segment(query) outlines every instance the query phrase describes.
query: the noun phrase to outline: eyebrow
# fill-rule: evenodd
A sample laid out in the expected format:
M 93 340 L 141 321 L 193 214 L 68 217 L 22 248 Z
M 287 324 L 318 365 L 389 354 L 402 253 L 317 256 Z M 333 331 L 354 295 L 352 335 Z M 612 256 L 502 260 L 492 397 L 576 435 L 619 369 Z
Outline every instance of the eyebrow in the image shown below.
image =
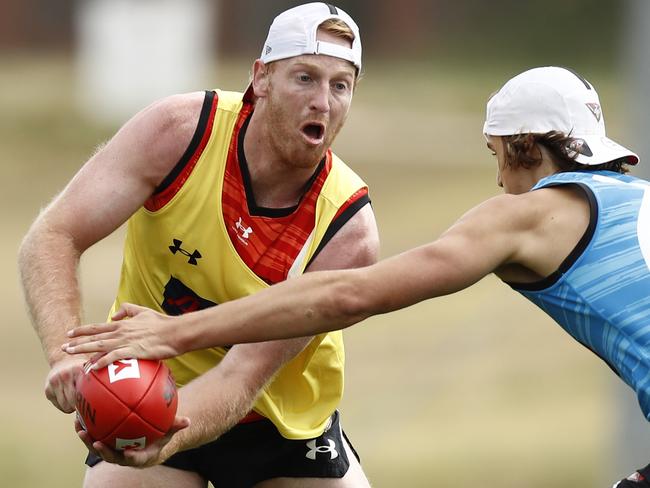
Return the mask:
M 294 64 L 294 69 L 320 69 L 320 66 L 316 63 L 311 63 L 308 61 L 299 61 Z M 336 71 L 336 76 L 344 76 L 348 75 L 354 78 L 355 74 L 354 70 L 350 71 L 344 68 Z

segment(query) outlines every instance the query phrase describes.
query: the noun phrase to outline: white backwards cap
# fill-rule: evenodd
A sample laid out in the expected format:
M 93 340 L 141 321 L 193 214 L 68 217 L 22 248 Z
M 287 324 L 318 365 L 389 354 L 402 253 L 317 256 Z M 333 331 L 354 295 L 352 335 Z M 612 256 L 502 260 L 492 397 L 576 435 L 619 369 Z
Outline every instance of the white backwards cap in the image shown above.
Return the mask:
M 362 49 L 359 29 L 353 19 L 344 11 L 330 4 L 321 2 L 315 2 L 297 6 L 285 11 L 278 15 L 271 24 L 260 58 L 265 63 L 307 54 L 323 54 L 343 59 L 353 63 L 360 73 Z M 330 19 L 340 19 L 353 31 L 354 39 L 351 48 L 340 45 L 317 40 L 317 29 L 325 21 Z
M 572 138 L 569 148 L 576 155 L 575 162 L 587 165 L 597 165 L 624 158 L 628 164 L 637 164 L 640 158 L 631 151 L 606 137 L 604 120 L 597 92 L 589 82 L 569 69 L 557 67 L 541 67 L 526 71 L 509 80 L 488 102 L 486 119 L 483 130 L 486 135 L 501 136 L 530 133 L 542 134 L 552 131 L 559 131 Z

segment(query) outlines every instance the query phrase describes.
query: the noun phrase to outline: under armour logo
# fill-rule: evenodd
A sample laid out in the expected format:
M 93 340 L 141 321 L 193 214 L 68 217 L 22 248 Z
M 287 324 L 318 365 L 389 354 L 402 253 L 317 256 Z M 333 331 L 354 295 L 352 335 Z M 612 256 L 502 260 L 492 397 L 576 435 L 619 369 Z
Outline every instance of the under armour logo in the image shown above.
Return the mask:
M 170 251 L 174 254 L 178 252 L 188 257 L 188 263 L 193 265 L 197 265 L 197 259 L 202 257 L 201 253 L 196 249 L 191 253 L 181 247 L 182 241 L 177 239 L 173 239 L 173 246 L 169 246 Z
M 238 234 L 237 235 L 240 241 L 245 244 L 248 245 L 247 241 L 249 237 L 253 232 L 253 230 L 250 226 L 246 226 L 243 222 L 241 217 L 237 220 L 239 221 L 235 222 L 235 227 Z
M 328 446 L 324 445 L 318 446 L 316 444 L 316 440 L 312 440 L 306 443 L 309 450 L 306 454 L 307 459 L 315 460 L 317 453 L 330 453 L 330 461 L 338 457 L 338 453 L 336 449 L 336 445 L 334 441 L 330 439 L 326 439 L 329 445 Z

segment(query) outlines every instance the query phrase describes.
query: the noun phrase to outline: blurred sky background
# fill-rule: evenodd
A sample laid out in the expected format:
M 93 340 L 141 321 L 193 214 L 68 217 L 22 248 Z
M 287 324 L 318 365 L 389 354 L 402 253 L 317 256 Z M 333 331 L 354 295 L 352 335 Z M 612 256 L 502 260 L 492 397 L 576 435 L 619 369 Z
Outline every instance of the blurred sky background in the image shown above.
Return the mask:
M 631 393 L 598 359 L 571 341 L 554 323 L 494 278 L 488 278 L 466 292 L 391 315 L 373 318 L 346 332 L 348 364 L 343 414 L 344 426 L 361 454 L 366 472 L 376 487 L 482 486 L 489 487 L 607 486 L 650 461 L 650 432 Z M 71 420 L 51 407 L 41 391 L 47 368 L 22 304 L 15 263 L 18 244 L 41 207 L 60 190 L 90 154 L 132 114 L 155 99 L 173 93 L 214 88 L 243 90 L 274 15 L 301 2 L 272 0 L 3 0 L 0 4 L 0 163 L 4 176 L 1 192 L 5 237 L 0 243 L 2 267 L 8 277 L 2 291 L 6 322 L 0 333 L 0 368 L 5 389 L 0 409 L 4 433 L 0 438 L 0 476 L 6 486 L 78 486 L 83 475 L 83 445 L 75 438 Z M 368 181 L 380 229 L 384 257 L 433 239 L 468 208 L 500 191 L 494 184 L 494 165 L 481 134 L 486 98 L 517 72 L 540 65 L 565 65 L 582 74 L 598 88 L 610 137 L 639 152 L 642 162 L 633 174 L 648 177 L 650 94 L 650 3 L 646 0 L 429 0 L 362 0 L 338 2 L 360 25 L 364 51 L 364 76 L 358 87 L 349 120 L 335 144 L 335 151 Z M 120 265 L 121 230 L 86 253 L 81 272 L 86 318 L 91 321 L 102 321 L 113 298 Z

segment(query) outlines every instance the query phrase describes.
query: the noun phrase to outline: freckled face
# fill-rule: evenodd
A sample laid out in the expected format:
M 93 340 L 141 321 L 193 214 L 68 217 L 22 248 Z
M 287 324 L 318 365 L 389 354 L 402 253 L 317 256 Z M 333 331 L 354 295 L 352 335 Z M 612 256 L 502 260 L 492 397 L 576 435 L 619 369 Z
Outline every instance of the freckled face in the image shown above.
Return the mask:
M 325 55 L 304 55 L 275 62 L 268 66 L 269 71 L 268 90 L 264 95 L 263 102 L 272 129 L 270 135 L 272 146 L 284 160 L 293 165 L 301 167 L 312 167 L 318 164 L 342 127 L 347 117 L 351 104 L 356 74 L 355 68 L 349 61 Z M 349 42 L 326 33 L 319 33 L 319 39 L 349 46 Z

